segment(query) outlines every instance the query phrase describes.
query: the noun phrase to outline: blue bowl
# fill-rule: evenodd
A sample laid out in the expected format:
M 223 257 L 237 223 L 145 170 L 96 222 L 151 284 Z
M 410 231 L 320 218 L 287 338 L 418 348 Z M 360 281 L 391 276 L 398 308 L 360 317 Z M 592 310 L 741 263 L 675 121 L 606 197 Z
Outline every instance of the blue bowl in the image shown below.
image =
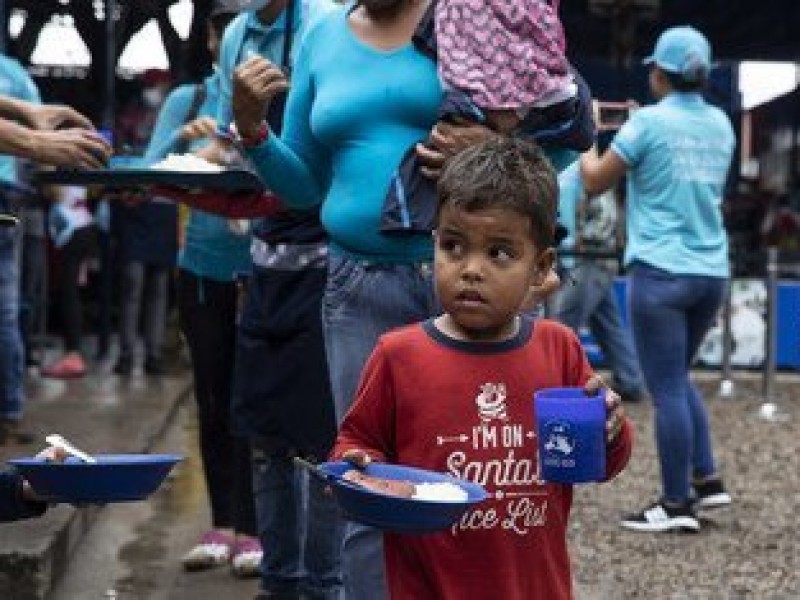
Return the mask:
M 443 501 L 419 500 L 394 496 L 371 491 L 342 479 L 343 473 L 354 468 L 349 462 L 329 462 L 318 465 L 320 470 L 325 473 L 331 483 L 335 497 L 346 518 L 387 531 L 407 533 L 428 533 L 447 529 L 470 507 L 488 498 L 487 491 L 478 484 L 435 472 L 416 468 L 382 463 L 372 463 L 366 467 L 365 473 L 370 476 L 416 483 L 437 483 L 448 482 L 459 486 L 468 494 L 465 501 Z
M 63 462 L 50 462 L 40 458 L 24 458 L 9 460 L 29 483 L 35 492 L 44 499 L 53 502 L 82 503 L 107 503 L 133 501 L 145 499 L 157 489 L 173 467 L 182 457 L 177 455 L 124 454 L 120 455 L 95 455 L 97 463 L 86 463 L 71 456 Z

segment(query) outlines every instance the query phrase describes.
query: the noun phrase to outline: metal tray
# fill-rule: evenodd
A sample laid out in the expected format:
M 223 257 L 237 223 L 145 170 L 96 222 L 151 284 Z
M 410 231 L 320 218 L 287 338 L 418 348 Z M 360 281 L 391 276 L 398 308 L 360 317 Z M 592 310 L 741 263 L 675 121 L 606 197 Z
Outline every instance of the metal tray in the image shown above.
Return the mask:
M 43 184 L 93 186 L 99 186 L 116 189 L 136 189 L 157 186 L 177 187 L 186 190 L 218 190 L 227 194 L 260 192 L 264 190 L 264 184 L 254 172 L 243 169 L 231 169 L 219 172 L 194 172 L 139 168 L 120 168 L 115 169 L 71 170 L 62 169 L 40 172 L 37 176 L 37 182 Z

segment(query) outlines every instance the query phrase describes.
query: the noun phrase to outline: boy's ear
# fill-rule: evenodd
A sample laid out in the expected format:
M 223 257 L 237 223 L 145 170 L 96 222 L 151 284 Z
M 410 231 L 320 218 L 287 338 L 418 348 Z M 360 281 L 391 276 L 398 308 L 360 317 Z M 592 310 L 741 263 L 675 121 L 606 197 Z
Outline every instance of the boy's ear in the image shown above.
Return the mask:
M 555 264 L 555 250 L 551 247 L 543 251 L 537 256 L 534 267 L 534 277 L 533 286 L 542 286 L 547 279 Z

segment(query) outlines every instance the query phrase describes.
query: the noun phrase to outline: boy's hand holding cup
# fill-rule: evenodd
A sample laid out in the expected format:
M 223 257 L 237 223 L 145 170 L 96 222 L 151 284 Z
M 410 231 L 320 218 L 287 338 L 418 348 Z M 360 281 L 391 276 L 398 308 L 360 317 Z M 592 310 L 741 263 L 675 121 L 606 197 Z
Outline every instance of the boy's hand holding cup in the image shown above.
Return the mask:
M 596 395 L 605 389 L 605 402 L 607 414 L 606 421 L 606 441 L 608 445 L 613 445 L 616 441 L 621 431 L 625 418 L 625 416 L 620 395 L 610 389 L 600 375 L 594 374 L 587 382 L 584 389 L 588 396 Z
M 624 415 L 619 395 L 608 388 L 600 376 L 594 374 L 583 387 L 542 389 L 534 394 L 535 417 L 541 480 L 569 484 L 604 480 L 606 473 L 606 448 L 616 443 L 624 422 Z

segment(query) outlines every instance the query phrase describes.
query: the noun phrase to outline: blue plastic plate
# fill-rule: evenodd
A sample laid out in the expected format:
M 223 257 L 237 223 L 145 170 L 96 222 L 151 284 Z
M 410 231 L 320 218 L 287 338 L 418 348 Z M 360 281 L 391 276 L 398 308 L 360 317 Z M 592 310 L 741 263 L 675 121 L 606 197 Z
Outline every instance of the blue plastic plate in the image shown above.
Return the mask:
M 488 498 L 488 494 L 483 487 L 475 483 L 455 478 L 441 473 L 410 467 L 380 463 L 371 463 L 364 471 L 371 476 L 414 483 L 432 483 L 449 482 L 459 486 L 468 494 L 464 502 L 419 500 L 393 496 L 369 490 L 340 478 L 345 472 L 354 468 L 349 462 L 328 462 L 319 465 L 319 469 L 329 477 L 336 498 L 347 519 L 388 531 L 411 533 L 427 533 L 447 529 L 470 507 Z
M 61 463 L 48 462 L 40 458 L 22 458 L 9 460 L 29 483 L 38 495 L 51 502 L 81 503 L 109 503 L 141 500 L 147 497 L 157 489 L 176 463 L 183 459 L 180 455 L 142 454 L 123 454 L 119 455 L 95 455 L 97 463 L 85 463 L 71 456 Z

